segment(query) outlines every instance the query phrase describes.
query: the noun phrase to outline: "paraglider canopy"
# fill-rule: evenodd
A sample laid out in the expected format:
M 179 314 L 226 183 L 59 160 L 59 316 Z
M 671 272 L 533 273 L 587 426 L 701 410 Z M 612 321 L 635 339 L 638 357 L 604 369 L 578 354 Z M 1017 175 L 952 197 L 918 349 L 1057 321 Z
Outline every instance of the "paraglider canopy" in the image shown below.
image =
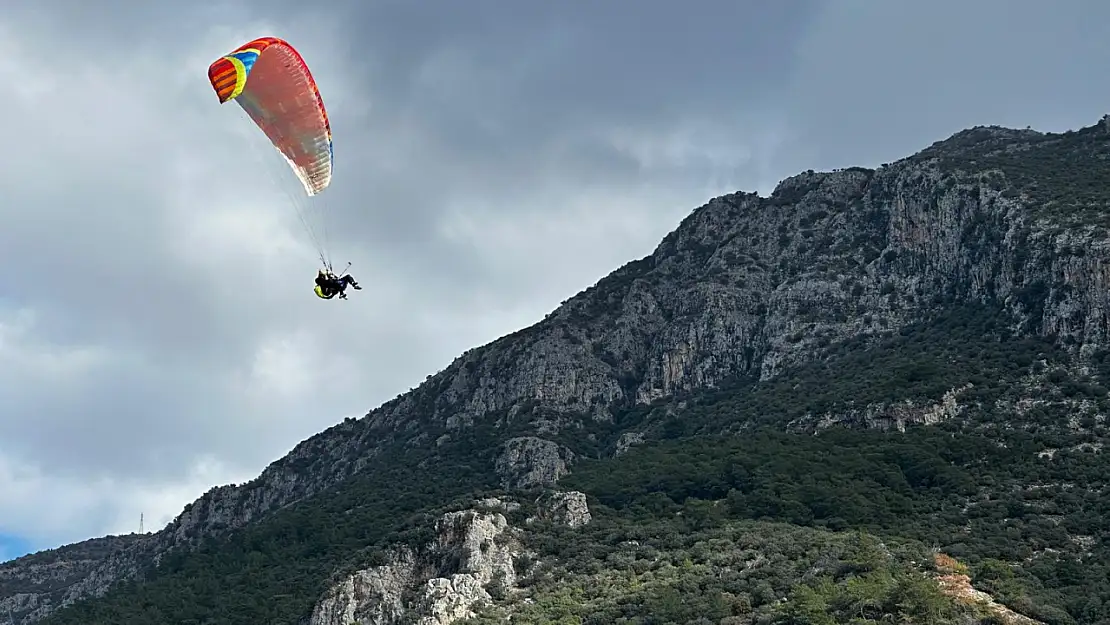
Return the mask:
M 285 158 L 302 183 L 308 196 L 317 195 L 331 183 L 333 151 L 330 123 L 316 83 L 301 55 L 288 42 L 276 37 L 263 37 L 249 42 L 212 63 L 208 71 L 210 82 L 222 104 L 233 99 L 239 104 Z

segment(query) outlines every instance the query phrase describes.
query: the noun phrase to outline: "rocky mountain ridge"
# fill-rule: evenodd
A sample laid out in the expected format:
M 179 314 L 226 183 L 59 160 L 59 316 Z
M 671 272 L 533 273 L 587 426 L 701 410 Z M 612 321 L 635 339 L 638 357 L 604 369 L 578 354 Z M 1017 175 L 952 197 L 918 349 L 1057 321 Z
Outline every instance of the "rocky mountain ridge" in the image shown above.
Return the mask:
M 39 582 L 27 558 L 0 565 L 0 607 L 21 615 L 19 623 L 31 623 L 74 601 L 102 594 L 118 581 L 139 578 L 166 553 L 250 524 L 274 511 L 321 492 L 362 471 L 384 451 L 399 446 L 444 446 L 478 426 L 492 429 L 502 446 L 496 466 L 505 487 L 549 486 L 571 470 L 577 454 L 559 436 L 613 423 L 621 411 L 748 378 L 768 381 L 793 365 L 821 358 L 826 346 L 858 337 L 881 337 L 957 302 L 997 302 L 1020 320 L 1012 332 L 1054 336 L 1078 357 L 1088 357 L 1106 345 L 1110 244 L 1098 221 L 1075 221 L 1091 207 L 1053 205 L 1059 177 L 1041 180 L 1015 165 L 1045 155 L 1047 171 L 1079 167 L 1074 160 L 1056 163 L 1061 149 L 1101 163 L 1110 153 L 1107 120 L 1063 136 L 987 127 L 964 131 L 913 156 L 875 170 L 853 168 L 827 173 L 806 172 L 782 181 L 768 199 L 744 192 L 719 197 L 693 212 L 647 257 L 628 264 L 569 300 L 537 324 L 466 353 L 417 388 L 369 412 L 362 420 L 349 419 L 307 440 L 248 484 L 216 487 L 189 506 L 164 530 L 136 540 L 120 541 L 98 561 L 64 562 L 64 582 Z M 594 440 L 610 455 L 644 436 L 643 431 L 614 431 L 613 442 Z M 938 397 L 942 410 L 958 411 L 952 400 Z

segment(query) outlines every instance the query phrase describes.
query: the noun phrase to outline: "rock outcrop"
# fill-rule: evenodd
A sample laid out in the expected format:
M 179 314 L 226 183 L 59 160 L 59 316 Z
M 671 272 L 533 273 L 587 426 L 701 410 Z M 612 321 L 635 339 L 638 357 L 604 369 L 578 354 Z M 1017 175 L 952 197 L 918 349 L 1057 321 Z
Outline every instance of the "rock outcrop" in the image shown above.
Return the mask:
M 504 443 L 496 464 L 496 470 L 501 479 L 504 488 L 527 488 L 552 485 L 569 472 L 568 464 L 573 461 L 574 453 L 554 442 L 536 437 L 516 437 L 508 440 Z
M 1003 625 L 1045 625 L 1042 622 L 1020 614 L 997 602 L 991 595 L 975 588 L 965 566 L 946 554 L 936 552 L 933 559 L 937 571 L 935 578 L 942 592 L 962 604 L 974 606 L 997 622 Z
M 391 564 L 358 571 L 330 589 L 323 599 L 317 604 L 310 621 L 310 625 L 322 625 L 362 623 L 400 623 L 408 608 L 403 597 L 418 576 L 414 556 L 409 549 L 398 549 L 392 555 Z
M 943 394 L 937 401 L 924 403 L 905 400 L 895 403 L 872 404 L 859 408 L 848 408 L 817 415 L 809 414 L 787 424 L 788 429 L 808 431 L 819 430 L 840 424 L 884 430 L 893 430 L 904 432 L 907 426 L 916 424 L 932 425 L 958 417 L 964 410 L 965 406 L 959 401 L 963 394 L 974 388 L 974 384 L 968 383 L 960 387 L 951 389 Z
M 327 591 L 315 607 L 309 625 L 396 625 L 413 622 L 423 625 L 445 625 L 473 615 L 474 607 L 510 593 L 517 581 L 514 559 L 524 551 L 520 538 L 522 529 L 511 527 L 503 514 L 488 509 L 499 508 L 507 511 L 519 508 L 519 504 L 490 498 L 475 503 L 481 508 L 447 513 L 436 521 L 434 542 L 417 551 L 402 547 L 395 550 L 388 564 L 355 572 Z M 579 528 L 590 521 L 590 514 L 583 493 L 563 492 L 550 495 L 539 506 L 540 514 L 553 521 Z
M 619 455 L 626 452 L 634 446 L 643 442 L 644 441 L 644 437 L 643 433 L 637 432 L 625 432 L 620 435 L 615 445 L 614 455 Z
M 537 501 L 539 509 L 536 518 L 565 525 L 572 528 L 581 527 L 588 524 L 592 519 L 585 494 L 575 491 L 557 491 L 550 494 L 541 496 Z

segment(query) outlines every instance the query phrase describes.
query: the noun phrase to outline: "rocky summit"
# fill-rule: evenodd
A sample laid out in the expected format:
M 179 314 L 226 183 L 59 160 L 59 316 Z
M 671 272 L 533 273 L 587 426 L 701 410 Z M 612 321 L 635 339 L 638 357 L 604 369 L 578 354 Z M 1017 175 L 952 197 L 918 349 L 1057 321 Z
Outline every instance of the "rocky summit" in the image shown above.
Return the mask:
M 806 172 L 782 181 L 768 198 L 745 192 L 715 198 L 688 216 L 648 257 L 630 262 L 527 328 L 464 354 L 414 390 L 304 441 L 250 483 L 213 488 L 158 533 L 93 540 L 0 564 L 0 612 L 17 624 L 236 624 L 661 623 L 1110 623 L 1110 552 L 1106 542 L 1110 495 L 1105 486 L 1110 376 L 1110 122 L 1060 134 L 992 127 L 972 128 L 881 168 Z

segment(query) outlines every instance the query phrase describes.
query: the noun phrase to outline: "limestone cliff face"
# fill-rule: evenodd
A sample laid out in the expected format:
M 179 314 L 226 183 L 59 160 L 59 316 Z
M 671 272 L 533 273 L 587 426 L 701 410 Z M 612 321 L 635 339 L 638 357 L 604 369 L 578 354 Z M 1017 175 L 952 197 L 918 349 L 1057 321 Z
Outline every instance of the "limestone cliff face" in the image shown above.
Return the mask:
M 396 427 L 416 414 L 449 430 L 467 425 L 487 414 L 503 414 L 504 421 L 531 421 L 539 435 L 552 427 L 551 411 L 608 419 L 612 408 L 712 387 L 739 375 L 774 376 L 787 366 L 808 359 L 822 344 L 897 328 L 951 302 L 1000 301 L 1024 321 L 1027 332 L 1058 335 L 1065 342 L 1090 350 L 1106 342 L 1110 244 L 1103 230 L 1084 226 L 1060 227 L 1060 215 L 1047 213 L 989 160 L 993 152 L 1036 151 L 1063 139 L 1028 131 L 981 129 L 961 134 L 918 155 L 878 170 L 852 169 L 828 173 L 805 173 L 782 181 L 769 199 L 742 193 L 717 198 L 696 211 L 647 258 L 631 263 L 561 306 L 540 324 L 464 355 L 414 393 L 369 414 L 368 425 Z M 1100 124 L 1069 139 L 1108 153 L 1106 129 Z
M 51 597 L 58 596 L 76 584 L 85 583 L 103 563 L 114 555 L 124 551 L 143 539 L 140 535 L 112 536 L 94 539 L 56 549 L 29 555 L 0 565 L 0 616 L 32 616 L 49 612 L 51 608 Z
M 875 170 L 856 168 L 824 173 L 807 172 L 782 181 L 769 198 L 743 192 L 720 197 L 697 209 L 647 257 L 628 264 L 571 299 L 534 326 L 467 352 L 416 389 L 371 411 L 363 420 L 350 419 L 306 440 L 248 484 L 215 488 L 185 509 L 166 529 L 73 568 L 69 584 L 28 586 L 36 572 L 17 561 L 0 567 L 0 579 L 18 580 L 20 591 L 2 590 L 0 605 L 16 605 L 22 623 L 29 623 L 68 602 L 101 593 L 118 580 L 132 578 L 170 549 L 242 526 L 348 478 L 389 445 L 439 445 L 478 423 L 506 432 L 497 469 L 506 487 L 549 485 L 572 468 L 575 454 L 555 440 L 592 420 L 610 421 L 618 409 L 721 385 L 742 375 L 766 379 L 812 357 L 831 342 L 896 329 L 953 302 L 1000 301 L 1021 320 L 1021 332 L 1055 335 L 1078 354 L 1091 353 L 1107 343 L 1110 275 L 1110 238 L 1097 218 L 1106 198 L 1092 196 L 1092 180 L 1110 155 L 1107 128 L 1102 124 L 1061 136 L 988 127 L 964 131 L 914 156 Z M 953 397 L 925 406 L 868 407 L 833 419 L 868 421 L 895 427 L 921 413 L 939 418 L 959 410 L 957 388 Z M 620 452 L 640 439 L 629 431 L 609 453 Z
M 502 479 L 502 485 L 506 488 L 528 488 L 556 483 L 560 477 L 568 473 L 568 464 L 574 460 L 574 454 L 565 448 L 553 442 L 536 437 L 518 437 L 509 439 L 503 444 L 501 453 L 498 458 L 495 469 Z
M 516 558 L 525 552 L 520 540 L 523 530 L 510 526 L 503 513 L 520 507 L 518 503 L 491 498 L 477 502 L 476 508 L 445 514 L 435 523 L 435 541 L 418 551 L 403 547 L 396 549 L 387 564 L 355 572 L 328 590 L 316 605 L 309 625 L 395 625 L 414 622 L 420 625 L 445 625 L 472 616 L 477 606 L 512 592 L 517 581 Z M 591 521 L 584 494 L 575 492 L 559 492 L 540 498 L 539 517 L 579 528 Z

